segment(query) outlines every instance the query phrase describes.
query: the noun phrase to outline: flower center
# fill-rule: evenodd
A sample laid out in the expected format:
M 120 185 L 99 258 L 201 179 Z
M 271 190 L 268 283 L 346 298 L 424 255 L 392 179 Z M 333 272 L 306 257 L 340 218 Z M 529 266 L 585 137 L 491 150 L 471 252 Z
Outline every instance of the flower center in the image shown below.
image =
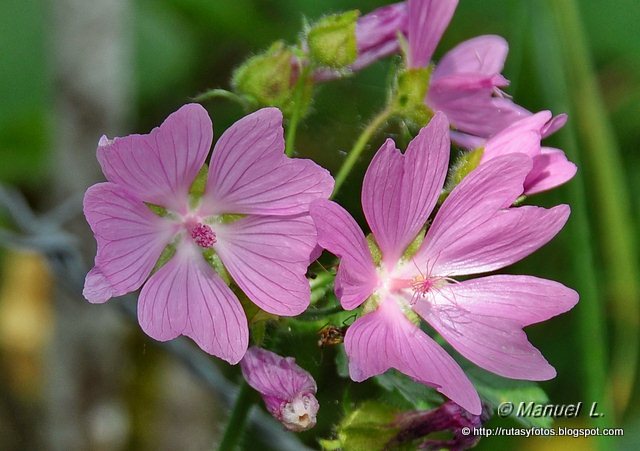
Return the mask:
M 217 242 L 215 234 L 209 225 L 200 223 L 197 223 L 189 228 L 189 231 L 194 242 L 199 246 L 203 248 L 211 248 Z

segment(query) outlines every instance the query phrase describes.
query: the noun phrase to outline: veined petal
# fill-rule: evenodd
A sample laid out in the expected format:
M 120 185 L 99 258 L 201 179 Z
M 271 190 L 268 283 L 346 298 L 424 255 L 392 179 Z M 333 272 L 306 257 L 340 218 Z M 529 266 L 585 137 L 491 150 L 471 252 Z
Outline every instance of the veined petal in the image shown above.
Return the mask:
M 144 286 L 140 294 L 138 305 L 138 319 L 143 330 L 151 337 L 159 341 L 167 341 L 182 335 L 190 336 L 205 352 L 221 358 L 232 364 L 238 363 L 248 348 L 248 327 L 245 314 L 238 300 L 231 290 L 205 261 L 196 247 L 184 242 L 178 249 L 176 255 L 157 271 Z
M 386 299 L 376 310 L 361 317 L 348 329 L 345 338 L 345 349 L 349 359 L 349 367 L 351 378 L 356 381 L 361 381 L 385 371 L 393 367 L 420 382 L 433 387 L 473 414 L 479 414 L 481 410 L 480 400 L 473 386 L 459 366 L 448 354 L 427 335 L 405 317 L 393 299 Z
M 263 395 L 290 401 L 294 399 L 297 395 L 316 392 L 316 383 L 312 376 L 305 370 L 296 364 L 293 357 L 282 357 L 267 350 L 252 346 L 248 350 L 241 363 L 242 372 L 249 385 Z
M 213 152 L 202 209 L 205 214 L 239 213 L 244 214 L 277 215 L 293 215 L 307 212 L 310 201 L 320 198 L 328 198 L 333 189 L 334 181 L 329 172 L 310 160 L 287 158 L 284 153 L 284 141 L 282 123 L 282 113 L 276 108 L 263 108 L 239 120 L 224 132 L 216 144 Z
M 466 234 L 445 248 L 440 248 L 437 260 L 430 266 L 434 274 L 461 275 L 482 273 L 496 270 L 510 265 L 526 257 L 547 243 L 562 229 L 570 214 L 568 205 L 560 205 L 549 209 L 531 206 L 526 206 L 494 212 L 494 216 L 483 223 L 474 227 L 469 226 Z M 462 225 L 469 219 L 466 217 L 461 219 Z
M 430 274 L 449 275 L 445 272 L 438 272 L 434 265 L 447 265 L 447 260 L 442 254 L 456 248 L 457 242 L 471 234 L 479 227 L 494 217 L 497 211 L 508 208 L 523 193 L 523 182 L 531 167 L 531 159 L 522 154 L 512 154 L 496 158 L 480 166 L 469 174 L 451 193 L 446 199 L 432 223 L 420 248 L 414 257 L 415 263 L 421 268 L 428 269 Z M 410 265 L 415 271 L 415 265 Z
M 340 263 L 334 284 L 337 297 L 339 298 L 343 307 L 348 310 L 356 308 L 370 296 L 378 283 L 376 271 L 364 234 L 351 215 L 339 205 L 333 202 L 325 200 L 317 200 L 311 204 L 310 213 L 317 229 L 317 237 L 319 245 L 341 258 Z
M 526 179 L 524 184 L 525 190 L 525 194 L 529 195 L 534 194 L 554 188 L 563 184 L 572 179 L 575 175 L 577 171 L 576 165 L 568 160 L 563 151 L 559 149 L 542 147 L 541 154 L 533 158 L 533 167 Z
M 457 76 L 453 77 L 447 76 L 431 82 L 426 101 L 427 105 L 432 109 L 444 112 L 453 127 L 462 132 L 484 138 L 489 138 L 519 119 L 531 115 L 531 113 L 507 98 L 495 95 L 495 87 L 488 86 L 503 78 L 485 78 L 483 83 L 480 77 L 474 81 L 469 77 Z
M 469 360 L 487 370 L 505 377 L 529 380 L 546 380 L 554 377 L 556 373 L 536 348 L 530 343 L 522 330 L 523 326 L 544 320 L 566 311 L 575 305 L 578 299 L 576 292 L 556 282 L 524 276 L 492 276 L 447 285 L 429 294 L 427 299 L 418 301 L 413 308 L 431 325 L 459 352 Z
M 533 158 L 540 154 L 542 134 L 541 129 L 550 121 L 552 116 L 549 111 L 542 111 L 533 115 L 526 117 L 515 122 L 488 140 L 485 145 L 481 163 L 501 155 L 506 155 L 512 153 L 523 153 Z
M 112 183 L 101 183 L 88 188 L 84 198 L 84 213 L 97 241 L 97 254 L 95 258 L 95 266 L 87 276 L 83 293 L 90 302 L 101 303 L 115 296 L 119 296 L 137 290 L 146 280 L 165 246 L 168 245 L 175 230 L 170 222 L 153 214 L 143 203 L 122 187 Z
M 212 124 L 207 112 L 203 107 L 197 104 L 187 104 L 169 116 L 160 127 L 154 129 L 147 135 L 132 135 L 111 140 L 104 137 L 100 140 L 97 155 L 103 171 L 108 180 L 125 187 L 144 201 L 159 205 L 184 214 L 188 206 L 188 191 L 198 172 L 203 165 L 210 149 L 213 135 Z
M 455 47 L 444 55 L 437 65 L 433 73 L 432 78 L 434 81 L 442 77 L 457 74 L 472 74 L 491 75 L 500 74 L 503 68 L 508 52 L 508 45 L 505 39 L 499 36 L 493 35 L 483 35 L 465 41 Z
M 440 194 L 447 172 L 450 144 L 446 117 L 441 113 L 437 113 L 428 125 L 421 130 L 417 137 L 413 139 L 404 155 L 397 150 L 393 141 L 388 139 L 374 157 L 364 177 L 362 193 L 362 204 L 365 215 L 383 255 L 385 263 L 389 269 L 393 267 L 406 248 L 425 224 Z
M 428 65 L 435 50 L 444 32 L 449 24 L 457 6 L 458 0 L 409 0 L 408 4 L 409 26 L 408 24 L 409 64 L 409 68 L 424 67 Z
M 305 276 L 311 254 L 316 244 L 316 231 L 311 219 L 307 214 L 289 217 L 259 216 L 250 216 L 228 224 L 220 224 L 215 227 L 218 241 L 214 246 L 223 263 L 237 284 L 252 301 L 265 311 L 276 315 L 293 316 L 300 314 L 308 307 L 310 300 L 310 286 Z

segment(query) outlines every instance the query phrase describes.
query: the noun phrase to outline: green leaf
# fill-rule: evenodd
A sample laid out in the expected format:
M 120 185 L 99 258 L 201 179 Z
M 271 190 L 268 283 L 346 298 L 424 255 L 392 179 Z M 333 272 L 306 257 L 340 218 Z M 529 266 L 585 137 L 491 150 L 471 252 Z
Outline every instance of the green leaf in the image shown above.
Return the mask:
M 409 408 L 420 410 L 426 410 L 435 407 L 443 402 L 442 397 L 432 388 L 417 382 L 395 370 L 390 370 L 383 374 L 375 377 L 374 380 L 382 387 L 398 398 L 405 405 Z
M 517 408 L 522 403 L 548 404 L 549 399 L 545 392 L 535 382 L 506 379 L 485 371 L 478 368 L 470 368 L 465 371 L 478 391 L 482 399 L 494 409 L 506 402 L 512 403 Z M 528 427 L 550 427 L 552 424 L 552 418 L 544 417 L 521 417 L 511 414 L 510 417 Z
M 386 444 L 398 433 L 399 428 L 392 426 L 398 411 L 381 402 L 367 401 L 359 406 L 345 417 L 338 428 L 337 439 L 323 441 L 324 449 L 363 450 L 372 451 L 383 450 Z

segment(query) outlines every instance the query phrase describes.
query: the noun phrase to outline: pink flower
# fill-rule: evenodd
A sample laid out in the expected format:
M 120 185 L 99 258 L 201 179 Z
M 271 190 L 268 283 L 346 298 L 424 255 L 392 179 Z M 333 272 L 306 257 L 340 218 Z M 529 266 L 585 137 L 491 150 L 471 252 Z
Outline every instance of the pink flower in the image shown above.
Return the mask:
M 461 281 L 452 278 L 497 270 L 520 260 L 545 244 L 561 230 L 569 215 L 569 206 L 563 205 L 548 209 L 529 206 L 509 208 L 523 192 L 523 183 L 531 168 L 531 159 L 521 153 L 497 157 L 478 167 L 453 190 L 441 207 L 414 256 L 403 256 L 408 246 L 421 231 L 437 201 L 447 173 L 449 154 L 448 122 L 442 113 L 438 113 L 409 145 L 406 153 L 400 154 L 392 140 L 387 140 L 372 160 L 363 182 L 362 201 L 364 213 L 382 255 L 380 265 L 375 264 L 363 233 L 350 215 L 340 205 L 324 200 L 312 202 L 310 212 L 317 228 L 319 244 L 341 258 L 335 283 L 336 293 L 345 309 L 352 310 L 368 299 L 364 312 L 346 332 L 345 345 L 352 380 L 360 381 L 394 368 L 425 384 L 432 386 L 474 415 L 481 414 L 481 405 L 477 393 L 457 363 L 418 326 L 418 314 L 459 352 L 477 365 L 505 377 L 543 381 L 555 377 L 555 370 L 529 342 L 521 328 L 547 319 L 571 308 L 579 299 L 576 292 L 556 282 L 528 276 L 496 275 Z
M 425 101 L 431 110 L 444 112 L 454 128 L 464 133 L 485 138 L 490 137 L 520 118 L 530 115 L 529 111 L 517 105 L 504 95 L 500 89 L 508 85 L 508 80 L 501 75 L 508 52 L 508 43 L 499 36 L 486 35 L 477 37 L 463 42 L 448 52 L 439 62 L 431 74 L 430 85 Z M 427 67 L 440 40 L 452 17 L 457 6 L 458 0 L 408 0 L 409 25 L 407 38 L 409 47 L 408 68 Z M 459 135 L 453 134 L 454 140 Z
M 240 363 L 243 375 L 250 386 L 259 392 L 262 396 L 268 411 L 288 429 L 297 432 L 304 431 L 315 426 L 319 405 L 315 397 L 317 389 L 315 381 L 309 373 L 297 365 L 293 357 L 282 357 L 272 352 L 256 347 L 250 347 Z
M 236 364 L 245 353 L 249 341 L 246 316 L 236 296 L 203 256 L 203 252 L 217 255 L 239 287 L 261 308 L 273 314 L 289 316 L 301 313 L 309 305 L 310 291 L 305 274 L 310 254 L 316 243 L 315 231 L 308 213 L 308 205 L 314 199 L 327 198 L 334 183 L 327 171 L 310 161 L 285 158 L 281 112 L 274 108 L 262 109 L 238 121 L 223 134 L 216 144 L 211 161 L 204 195 L 199 200 L 190 196 L 190 188 L 209 153 L 213 137 L 212 125 L 206 110 L 196 103 L 182 107 L 149 134 L 100 140 L 97 156 L 108 182 L 89 187 L 84 200 L 84 212 L 98 243 L 95 265 L 87 276 L 83 294 L 90 302 L 101 303 L 144 286 L 139 296 L 138 315 L 142 329 L 151 337 L 164 342 L 183 334 L 189 336 L 205 351 Z M 165 265 L 152 273 L 161 253 L 170 243 L 176 252 Z M 148 204 L 160 205 L 166 209 L 166 215 L 153 214 Z
M 566 122 L 566 116 L 558 116 L 554 119 L 549 111 L 543 111 L 519 120 L 488 140 L 484 145 L 484 151 L 480 164 L 484 163 L 502 155 L 506 155 L 514 153 L 523 153 L 532 158 L 533 165 L 524 182 L 524 194 L 530 195 L 556 187 L 568 181 L 575 175 L 577 168 L 574 164 L 567 160 L 566 156 L 562 150 L 553 148 L 541 147 L 540 141 L 545 135 L 556 130 Z

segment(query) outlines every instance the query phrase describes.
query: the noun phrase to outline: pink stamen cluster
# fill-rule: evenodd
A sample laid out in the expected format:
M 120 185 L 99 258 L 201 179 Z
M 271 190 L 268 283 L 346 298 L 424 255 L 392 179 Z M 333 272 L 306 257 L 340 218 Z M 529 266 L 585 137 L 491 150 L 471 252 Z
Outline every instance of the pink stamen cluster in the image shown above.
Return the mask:
M 190 233 L 192 238 L 197 245 L 203 248 L 211 248 L 217 242 L 215 234 L 209 225 L 200 223 L 198 223 L 190 228 Z

